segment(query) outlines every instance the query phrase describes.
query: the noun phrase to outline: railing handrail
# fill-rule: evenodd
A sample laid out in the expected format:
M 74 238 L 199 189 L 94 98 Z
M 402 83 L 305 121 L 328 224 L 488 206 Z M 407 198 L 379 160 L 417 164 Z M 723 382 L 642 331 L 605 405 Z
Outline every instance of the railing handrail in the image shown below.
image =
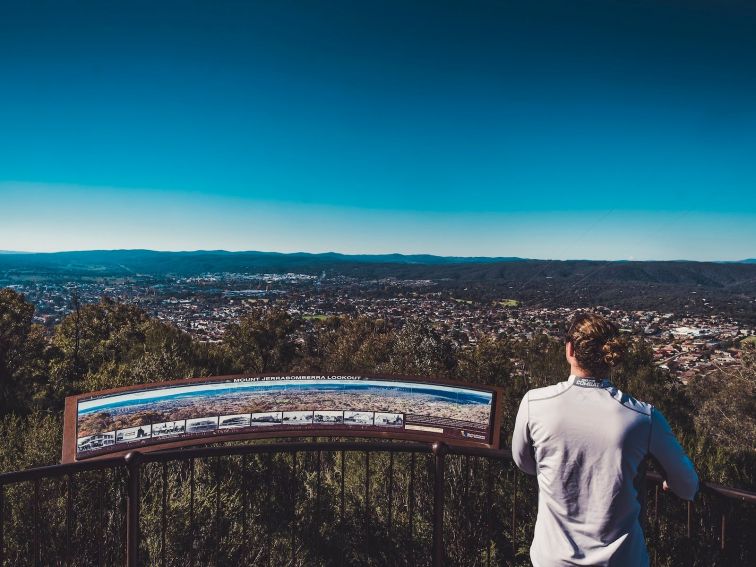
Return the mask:
M 700 491 L 705 491 L 714 493 L 729 499 L 733 499 L 752 504 L 756 504 L 756 492 L 749 491 L 742 489 L 730 487 L 715 483 L 706 481 L 700 481 Z M 665 478 L 658 473 L 653 471 L 646 472 L 646 480 L 655 483 L 661 483 Z
M 200 446 L 140 453 L 140 463 L 177 461 L 198 458 L 251 454 L 304 452 L 313 451 L 337 451 L 433 453 L 433 444 L 420 442 L 352 441 L 331 441 L 285 442 L 227 445 Z M 43 466 L 16 471 L 0 473 L 0 486 L 25 482 L 46 478 L 60 477 L 85 471 L 115 468 L 128 465 L 126 456 L 114 457 Z M 701 490 L 713 493 L 723 497 L 751 504 L 756 504 L 756 492 L 705 481 L 701 481 Z M 447 454 L 454 455 L 472 456 L 512 460 L 511 448 L 494 449 L 479 447 L 450 445 L 446 450 Z M 658 473 L 650 471 L 646 473 L 646 480 L 655 483 L 660 483 L 665 479 Z
M 115 468 L 116 467 L 125 465 L 124 456 L 62 464 L 57 464 L 0 473 L 0 486 L 37 480 L 39 479 L 59 477 L 86 471 Z

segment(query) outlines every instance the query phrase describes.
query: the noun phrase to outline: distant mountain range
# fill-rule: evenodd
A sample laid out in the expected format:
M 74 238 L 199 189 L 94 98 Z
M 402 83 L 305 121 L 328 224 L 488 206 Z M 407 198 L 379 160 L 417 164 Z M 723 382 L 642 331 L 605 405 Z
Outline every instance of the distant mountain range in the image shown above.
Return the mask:
M 164 277 L 185 277 L 208 273 L 228 272 L 249 274 L 294 272 L 331 277 L 340 275 L 377 282 L 376 290 L 381 290 L 380 280 L 391 277 L 401 280 L 432 280 L 436 289 L 446 289 L 457 297 L 486 300 L 514 298 L 530 305 L 561 306 L 607 305 L 627 309 L 655 309 L 661 311 L 731 314 L 743 320 L 756 322 L 756 259 L 739 262 L 537 260 L 508 257 L 445 257 L 429 255 L 364 255 L 212 251 L 164 252 L 145 250 L 102 250 L 92 251 L 49 253 L 0 253 L 0 286 L 31 281 L 67 282 L 103 278 L 146 277 L 158 280 Z
M 146 250 L 94 250 L 77 252 L 0 254 L 0 275 L 19 277 L 32 275 L 53 277 L 59 279 L 80 277 L 169 276 L 189 276 L 212 272 L 257 273 L 273 273 L 298 272 L 318 275 L 324 272 L 330 275 L 340 274 L 369 279 L 378 279 L 391 276 L 401 279 L 428 279 L 440 281 L 499 283 L 528 284 L 546 281 L 549 285 L 587 280 L 591 283 L 626 285 L 631 283 L 700 286 L 748 292 L 756 288 L 756 261 L 732 262 L 640 261 L 536 260 L 511 257 L 447 257 L 428 255 L 361 255 L 296 253 L 207 251 L 165 252 Z
M 320 270 L 336 266 L 365 264 L 433 266 L 437 265 L 484 264 L 527 261 L 520 258 L 498 257 L 448 257 L 429 255 L 407 255 L 397 254 L 375 255 L 350 255 L 335 253 L 285 253 L 252 251 L 232 252 L 221 250 L 170 252 L 146 250 L 93 250 L 47 253 L 6 252 L 0 255 L 0 270 L 40 270 L 46 272 L 71 273 L 82 274 L 87 272 L 111 275 L 119 275 L 139 273 L 146 275 L 189 275 L 207 272 L 241 272 L 252 273 L 261 271 Z
M 157 259 L 161 262 L 183 263 L 202 262 L 206 259 L 211 258 L 222 263 L 269 262 L 276 264 L 288 260 L 294 263 L 305 261 L 346 262 L 389 264 L 414 264 L 429 265 L 452 264 L 485 264 L 507 262 L 524 262 L 553 261 L 514 257 L 458 256 L 442 256 L 427 254 L 345 254 L 333 252 L 321 253 L 309 253 L 305 252 L 287 253 L 252 251 L 234 252 L 223 250 L 172 251 L 168 252 L 142 249 L 120 249 L 118 250 L 97 250 L 42 253 L 0 250 L 0 254 L 17 256 L 18 263 L 28 262 L 32 265 L 56 267 L 99 264 L 101 268 L 112 264 L 122 266 L 124 262 L 149 263 Z M 756 263 L 756 257 L 737 261 L 714 262 L 717 263 Z M 661 262 L 693 262 L 686 260 L 660 261 Z M 613 262 L 627 263 L 629 260 L 618 260 Z M 580 260 L 564 260 L 567 262 Z

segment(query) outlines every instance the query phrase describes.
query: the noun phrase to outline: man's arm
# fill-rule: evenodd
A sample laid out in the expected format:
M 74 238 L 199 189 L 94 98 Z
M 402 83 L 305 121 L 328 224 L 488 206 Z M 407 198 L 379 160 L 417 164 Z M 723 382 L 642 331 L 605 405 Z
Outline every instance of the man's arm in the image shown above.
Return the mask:
M 512 440 L 511 444 L 513 459 L 519 468 L 528 474 L 536 475 L 536 462 L 534 456 L 534 450 L 529 430 L 529 423 L 528 393 L 526 393 L 521 402 L 516 418 Z
M 649 448 L 650 453 L 659 463 L 664 470 L 667 486 L 679 497 L 686 500 L 693 500 L 698 490 L 699 480 L 692 463 L 679 443 L 662 413 L 653 407 L 651 415 L 651 430 Z

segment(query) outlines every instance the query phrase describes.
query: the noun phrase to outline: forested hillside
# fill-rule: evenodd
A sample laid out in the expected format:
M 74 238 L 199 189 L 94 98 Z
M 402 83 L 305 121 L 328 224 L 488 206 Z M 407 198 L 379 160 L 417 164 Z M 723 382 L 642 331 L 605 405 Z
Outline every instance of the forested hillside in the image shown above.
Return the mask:
M 303 321 L 280 311 L 253 314 L 231 325 L 222 344 L 200 343 L 171 326 L 147 316 L 137 308 L 104 299 L 98 304 L 83 305 L 49 333 L 32 322 L 33 306 L 11 289 L 0 290 L 0 410 L 6 423 L 24 424 L 33 433 L 38 420 L 45 420 L 45 435 L 51 435 L 46 451 L 34 455 L 3 445 L 4 458 L 23 466 L 51 463 L 58 459 L 58 431 L 51 432 L 51 421 L 59 420 L 65 396 L 81 392 L 179 378 L 250 372 L 382 372 L 444 377 L 476 383 L 502 385 L 510 395 L 506 403 L 511 418 L 525 390 L 565 379 L 568 370 L 560 344 L 542 335 L 529 342 L 487 339 L 470 348 L 459 349 L 424 321 L 413 321 L 400 329 L 390 328 L 380 321 L 357 318 L 332 318 L 317 322 L 316 332 L 303 342 L 294 340 L 294 331 Z M 654 403 L 666 413 L 706 478 L 745 487 L 755 488 L 753 460 L 756 453 L 756 368 L 753 343 L 744 344 L 741 363 L 736 370 L 681 386 L 652 363 L 650 351 L 641 339 L 633 341 L 626 361 L 612 376 L 616 384 L 636 397 Z

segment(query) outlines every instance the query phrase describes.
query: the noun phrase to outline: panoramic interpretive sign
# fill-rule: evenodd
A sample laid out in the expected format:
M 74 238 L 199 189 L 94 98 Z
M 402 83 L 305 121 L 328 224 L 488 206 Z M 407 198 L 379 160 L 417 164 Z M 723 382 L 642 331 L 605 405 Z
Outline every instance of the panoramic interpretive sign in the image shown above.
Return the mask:
M 301 435 L 364 436 L 419 440 L 438 440 L 458 444 L 473 444 L 487 447 L 498 446 L 498 425 L 496 421 L 497 389 L 460 383 L 390 376 L 296 375 L 245 375 L 181 380 L 122 388 L 73 396 L 66 399 L 63 456 L 65 462 L 136 450 L 149 450 L 193 444 L 252 438 Z

